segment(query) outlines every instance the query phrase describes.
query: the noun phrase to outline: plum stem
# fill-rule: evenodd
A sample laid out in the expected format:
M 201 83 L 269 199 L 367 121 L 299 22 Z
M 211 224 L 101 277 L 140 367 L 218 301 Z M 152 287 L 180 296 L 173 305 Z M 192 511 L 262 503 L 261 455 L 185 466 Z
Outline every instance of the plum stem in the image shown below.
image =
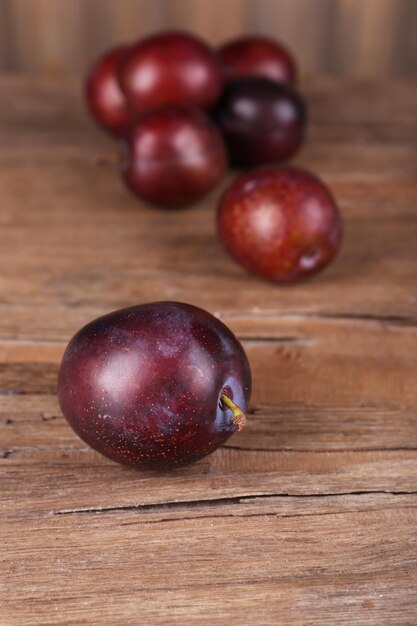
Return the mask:
M 238 431 L 242 430 L 246 424 L 246 416 L 242 409 L 233 402 L 226 394 L 222 394 L 221 398 L 221 402 L 231 410 L 233 414 L 233 423 L 238 426 Z

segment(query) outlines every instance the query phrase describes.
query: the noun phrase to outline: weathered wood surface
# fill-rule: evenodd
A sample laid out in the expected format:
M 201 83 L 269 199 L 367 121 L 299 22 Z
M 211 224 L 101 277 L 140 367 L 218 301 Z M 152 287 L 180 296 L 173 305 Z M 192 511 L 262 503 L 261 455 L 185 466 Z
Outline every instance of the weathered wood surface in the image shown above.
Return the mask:
M 77 84 L 5 77 L 0 80 L 0 380 L 1 557 L 0 626 L 127 624 L 329 624 L 416 625 L 417 619 L 417 133 L 415 114 L 417 84 L 402 82 L 388 84 L 342 83 L 326 80 L 304 85 L 311 105 L 310 141 L 296 162 L 317 172 L 328 182 L 337 197 L 347 223 L 344 248 L 336 263 L 314 281 L 282 289 L 246 275 L 222 251 L 214 235 L 214 208 L 220 189 L 192 210 L 171 214 L 144 207 L 128 194 L 102 157 L 113 149 L 111 141 L 94 129 L 84 114 Z M 248 427 L 215 454 L 190 468 L 163 475 L 119 467 L 85 447 L 60 415 L 55 396 L 57 366 L 69 336 L 85 322 L 111 309 L 151 299 L 187 300 L 215 312 L 238 333 L 247 350 L 255 379 Z
M 417 5 L 414 0 L 285 0 L 108 0 L 0 0 L 0 68 L 7 71 L 58 73 L 63 72 L 85 72 L 96 56 L 114 45 L 132 41 L 164 29 L 187 29 L 203 37 L 215 45 L 245 33 L 260 33 L 274 37 L 283 42 L 295 53 L 303 71 L 316 75 L 330 73 L 347 76 L 381 76 L 403 75 L 416 76 L 417 70 L 416 39 Z

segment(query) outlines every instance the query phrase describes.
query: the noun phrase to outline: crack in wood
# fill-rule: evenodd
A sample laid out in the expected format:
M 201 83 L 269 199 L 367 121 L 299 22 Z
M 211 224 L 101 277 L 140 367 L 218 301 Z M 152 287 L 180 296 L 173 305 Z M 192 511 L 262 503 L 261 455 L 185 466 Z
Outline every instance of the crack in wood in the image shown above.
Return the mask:
M 65 515 L 102 514 L 120 511 L 153 511 L 176 510 L 183 508 L 207 508 L 217 506 L 226 506 L 243 504 L 247 501 L 254 501 L 273 498 L 281 499 L 290 498 L 300 498 L 301 500 L 317 498 L 321 498 L 353 496 L 386 495 L 396 496 L 409 495 L 417 495 L 417 491 L 408 491 L 400 490 L 396 491 L 388 490 L 359 490 L 355 491 L 321 493 L 301 494 L 284 493 L 252 494 L 241 496 L 215 498 L 206 500 L 186 501 L 159 503 L 120 505 L 105 507 L 90 507 L 70 509 L 64 509 L 50 512 L 56 516 Z
M 42 345 L 49 346 L 55 346 L 57 345 L 65 347 L 69 343 L 65 340 L 57 338 L 47 339 L 28 338 L 22 337 L 18 335 L 5 335 L 0 338 L 0 344 L 4 342 L 5 343 L 42 346 Z
M 67 452 L 88 453 L 92 451 L 92 449 L 87 447 L 84 448 L 75 446 L 71 446 L 64 444 L 60 445 L 56 444 L 55 445 L 51 445 L 19 447 L 0 450 L 0 459 L 6 459 L 10 457 L 20 453 L 33 452 L 37 452 L 41 453 L 45 451 L 55 450 L 55 451 L 64 453 Z
M 363 512 L 367 509 L 355 508 L 357 509 L 343 509 L 324 512 L 300 513 L 290 513 L 274 511 L 267 511 L 256 513 L 236 513 L 204 515 L 182 517 L 173 517 L 161 518 L 154 520 L 150 520 L 142 519 L 131 522 L 124 522 L 119 525 L 123 526 L 131 526 L 139 524 L 156 524 L 170 522 L 203 520 L 212 519 L 243 518 L 245 519 L 259 517 L 273 517 L 289 519 L 295 518 L 322 517 L 338 515 L 349 515 Z M 417 508 L 417 499 L 416 504 L 411 506 L 410 505 L 400 506 L 389 506 L 383 507 L 383 511 L 393 510 Z
M 375 322 L 379 323 L 415 327 L 417 324 L 417 319 L 409 316 L 393 315 L 380 315 L 374 314 L 352 313 L 324 313 L 317 313 L 310 315 L 306 313 L 306 317 L 335 320 L 349 320 L 369 322 Z
M 0 452 L 0 458 L 2 459 L 6 459 L 8 458 L 18 451 L 19 450 L 13 449 L 6 449 L 1 451 Z
M 239 335 L 240 341 L 250 343 L 268 343 L 291 344 L 297 344 L 306 342 L 311 341 L 311 338 L 306 336 L 251 336 Z
M 357 447 L 345 448 L 339 447 L 330 449 L 322 448 L 297 448 L 288 446 L 276 448 L 259 448 L 231 445 L 226 443 L 222 447 L 226 449 L 247 452 L 258 452 L 262 453 L 271 452 L 290 452 L 314 454 L 361 452 L 404 452 L 417 451 L 417 447 L 413 446 L 406 447 L 402 446 L 396 447 L 388 447 L 384 448 L 378 447 Z
M 0 419 L 0 424 L 2 423 L 6 425 L 16 424 L 18 425 L 31 423 L 40 421 L 39 419 L 43 422 L 53 421 L 57 419 L 64 419 L 62 415 L 53 415 L 49 416 L 44 414 L 34 414 L 33 418 L 23 419 L 15 419 L 8 417 L 2 421 Z
M 417 325 L 417 318 L 409 316 L 397 315 L 386 315 L 366 313 L 334 312 L 319 312 L 297 311 L 282 312 L 266 311 L 244 311 L 237 313 L 228 311 L 215 313 L 218 318 L 224 320 L 239 320 L 247 318 L 255 320 L 263 319 L 292 320 L 301 320 L 306 319 L 310 320 L 319 319 L 338 320 L 372 322 L 413 327 Z
M 237 446 L 225 444 L 219 449 L 230 450 L 234 450 L 242 452 L 271 454 L 288 452 L 291 453 L 324 454 L 328 455 L 357 452 L 362 453 L 372 453 L 379 452 L 383 453 L 390 452 L 412 452 L 417 451 L 417 447 L 389 447 L 383 448 L 379 447 L 375 448 L 371 447 L 364 448 L 360 447 L 342 448 L 333 448 L 329 449 L 325 448 L 296 448 L 292 447 L 270 448 L 256 448 Z M 11 449 L 0 450 L 0 458 L 6 459 L 13 455 L 21 453 L 34 453 L 48 451 L 66 452 L 89 453 L 93 451 L 90 447 L 84 447 L 70 446 L 66 444 L 59 445 L 56 444 L 52 445 L 18 447 Z

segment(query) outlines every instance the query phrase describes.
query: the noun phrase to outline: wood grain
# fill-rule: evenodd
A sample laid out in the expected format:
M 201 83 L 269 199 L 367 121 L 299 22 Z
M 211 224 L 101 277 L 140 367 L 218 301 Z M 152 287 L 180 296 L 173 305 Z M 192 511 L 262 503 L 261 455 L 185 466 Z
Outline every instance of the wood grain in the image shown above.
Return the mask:
M 390 623 L 413 623 L 415 616 L 416 555 L 415 510 L 405 502 L 384 501 L 382 510 L 367 510 L 366 505 L 353 502 L 327 509 L 313 501 L 311 509 L 320 509 L 317 514 L 302 514 L 293 500 L 290 506 L 292 513 L 282 516 L 282 503 L 269 500 L 268 509 L 258 510 L 258 503 L 239 505 L 246 510 L 237 516 L 227 508 L 208 510 L 205 518 L 171 519 L 162 512 L 155 518 L 131 513 L 78 515 L 76 525 L 72 516 L 54 516 L 42 519 L 42 524 L 30 521 L 21 537 L 22 548 L 32 551 L 34 533 L 47 548 L 33 561 L 18 553 L 15 558 L 16 569 L 7 584 L 10 599 L 16 586 L 23 585 L 21 623 L 35 623 L 34 614 L 47 614 L 48 624 L 136 623 L 139 605 L 141 623 L 198 623 L 205 624 L 248 623 L 248 614 L 258 624 L 335 624 L 335 615 L 339 615 L 338 624 L 367 623 Z M 395 525 L 396 533 L 392 538 L 386 537 L 386 526 Z M 386 567 L 392 571 L 393 583 L 388 588 L 386 580 Z M 130 566 L 129 578 L 120 577 L 120 568 Z M 14 600 L 4 603 L 7 612 L 16 610 Z M 67 567 L 68 555 L 72 555 L 71 570 Z M 333 558 L 325 558 L 330 549 Z M 161 581 L 161 565 L 165 575 Z M 349 574 L 345 565 L 351 563 Z M 300 562 L 306 564 L 301 572 Z M 308 548 L 308 562 L 304 556 Z
M 312 281 L 283 289 L 247 276 L 223 252 L 215 238 L 214 211 L 220 188 L 191 210 L 171 214 L 147 208 L 128 194 L 105 159 L 115 146 L 90 123 L 82 108 L 79 81 L 3 76 L 0 81 L 0 335 L 1 626 L 178 624 L 385 625 L 413 626 L 417 621 L 417 386 L 417 129 L 415 120 L 416 82 L 342 82 L 330 79 L 304 81 L 311 112 L 310 138 L 296 162 L 317 172 L 331 186 L 346 220 L 344 250 L 333 266 Z M 193 466 L 167 474 L 140 472 L 113 464 L 87 447 L 71 430 L 59 411 L 55 394 L 57 368 L 68 338 L 84 323 L 108 310 L 153 299 L 189 300 L 216 313 L 239 335 L 248 353 L 255 383 L 247 428 L 210 457 Z M 103 3 L 105 15 L 113 4 Z
M 190 30 L 216 44 L 245 33 L 260 33 L 276 37 L 294 51 L 303 75 L 330 73 L 345 76 L 367 77 L 408 75 L 415 76 L 417 72 L 416 47 L 417 3 L 412 0 L 289 0 L 126 0 L 3 0 L 0 4 L 0 66 L 8 71 L 55 73 L 85 73 L 95 57 L 111 46 L 123 41 L 128 42 L 158 30 L 172 28 Z

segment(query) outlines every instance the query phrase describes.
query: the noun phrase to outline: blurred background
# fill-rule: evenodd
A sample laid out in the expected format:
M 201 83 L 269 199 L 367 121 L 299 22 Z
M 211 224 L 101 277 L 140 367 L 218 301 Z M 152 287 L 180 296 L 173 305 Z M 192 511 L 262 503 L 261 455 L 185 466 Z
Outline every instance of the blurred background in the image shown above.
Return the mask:
M 417 0 L 0 0 L 0 67 L 2 71 L 56 74 L 83 74 L 96 56 L 115 43 L 131 40 L 158 30 L 169 28 L 179 28 L 191 30 L 215 44 L 244 32 L 271 34 L 289 46 L 295 52 L 303 75 L 328 74 L 365 78 L 387 76 L 417 76 Z

